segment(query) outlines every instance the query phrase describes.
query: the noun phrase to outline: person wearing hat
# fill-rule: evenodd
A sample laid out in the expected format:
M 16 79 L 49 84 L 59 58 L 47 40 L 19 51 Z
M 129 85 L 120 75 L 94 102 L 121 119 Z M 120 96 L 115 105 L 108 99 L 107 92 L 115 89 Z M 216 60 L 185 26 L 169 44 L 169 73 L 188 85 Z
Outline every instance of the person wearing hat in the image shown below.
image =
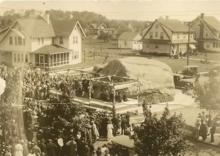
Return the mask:
M 56 156 L 56 152 L 57 146 L 53 143 L 51 139 L 48 140 L 49 143 L 47 145 L 47 155 L 50 156 Z
M 46 140 L 42 139 L 39 145 L 39 147 L 42 153 L 42 155 L 45 155 L 46 153 L 46 146 L 45 141 Z
M 70 147 L 70 151 L 69 156 L 77 156 L 77 145 L 75 141 L 75 138 L 72 136 L 70 141 L 69 141 L 65 144 Z
M 36 141 L 35 143 L 34 141 L 32 150 L 36 156 L 41 156 L 41 151 L 39 147 L 38 148 Z

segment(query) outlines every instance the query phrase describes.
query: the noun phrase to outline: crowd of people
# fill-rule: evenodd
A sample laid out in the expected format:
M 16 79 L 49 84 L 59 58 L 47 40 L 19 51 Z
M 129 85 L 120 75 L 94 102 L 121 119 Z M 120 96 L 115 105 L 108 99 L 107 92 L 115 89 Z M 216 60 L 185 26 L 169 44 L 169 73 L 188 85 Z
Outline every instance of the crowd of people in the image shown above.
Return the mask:
M 202 112 L 201 114 L 200 112 L 196 121 L 195 128 L 196 130 L 195 135 L 196 139 L 199 139 L 200 135 L 201 136 L 203 141 L 206 141 L 208 135 L 211 135 L 211 139 L 210 142 L 213 143 L 214 141 L 214 135 L 216 131 L 216 125 L 217 124 L 213 123 L 211 115 L 205 115 L 205 112 Z
M 24 125 L 23 129 L 25 133 L 25 137 L 21 137 L 18 131 L 18 128 L 14 119 L 12 131 L 10 129 L 6 132 L 7 136 L 3 136 L 2 130 L 0 125 L 1 147 L 1 155 L 28 156 L 36 155 L 35 156 L 45 155 L 50 156 L 70 156 L 75 155 L 82 156 L 103 155 L 107 156 L 111 153 L 106 145 L 95 150 L 93 144 L 102 137 L 107 138 L 110 142 L 113 137 L 114 136 L 122 134 L 127 135 L 131 135 L 132 131 L 132 127 L 129 122 L 130 118 L 129 113 L 121 115 L 117 114 L 114 118 L 112 113 L 99 111 L 89 111 L 90 119 L 90 124 L 84 129 L 79 129 L 76 133 L 72 131 L 68 132 L 63 131 L 58 136 L 48 133 L 46 133 L 39 127 L 38 120 L 39 115 L 49 107 L 42 104 L 41 100 L 53 99 L 60 100 L 50 95 L 50 89 L 53 88 L 62 92 L 62 98 L 67 99 L 72 96 L 88 96 L 89 82 L 89 77 L 65 75 L 60 75 L 50 76 L 49 73 L 38 70 L 16 68 L 9 72 L 5 66 L 0 66 L 1 74 L 0 76 L 6 79 L 8 74 L 14 74 L 11 72 L 21 72 L 23 76 L 23 105 L 22 109 L 23 111 Z M 117 92 L 116 96 L 116 101 L 118 102 L 127 100 L 126 94 Z M 109 96 L 106 96 L 106 92 L 103 92 L 103 96 L 107 101 Z M 56 129 L 56 127 L 50 127 L 50 129 Z

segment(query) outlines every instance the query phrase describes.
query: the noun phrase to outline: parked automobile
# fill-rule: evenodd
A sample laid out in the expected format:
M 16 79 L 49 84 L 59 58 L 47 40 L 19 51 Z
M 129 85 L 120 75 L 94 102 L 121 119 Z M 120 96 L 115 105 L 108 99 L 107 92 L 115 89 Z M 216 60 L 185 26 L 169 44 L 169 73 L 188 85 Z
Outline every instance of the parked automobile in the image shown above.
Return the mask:
M 184 75 L 176 73 L 173 74 L 175 88 L 184 89 L 182 88 L 188 87 L 192 88 L 194 84 L 194 80 L 196 79 L 192 78 L 184 77 Z
M 188 66 L 183 66 L 183 68 L 181 72 L 178 73 L 181 74 L 185 76 L 186 77 L 195 77 L 198 72 L 198 66 L 192 65 L 186 65 Z

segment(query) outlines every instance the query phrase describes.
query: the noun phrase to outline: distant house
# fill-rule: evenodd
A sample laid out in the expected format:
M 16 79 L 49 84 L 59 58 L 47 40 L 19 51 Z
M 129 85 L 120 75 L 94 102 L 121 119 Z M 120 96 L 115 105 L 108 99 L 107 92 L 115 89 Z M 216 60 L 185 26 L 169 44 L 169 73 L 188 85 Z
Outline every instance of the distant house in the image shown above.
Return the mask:
M 168 19 L 168 17 L 165 19 L 156 19 L 150 26 L 143 30 L 145 33 L 143 37 L 142 36 L 143 46 L 143 52 L 153 52 L 173 54 L 185 53 L 188 49 L 188 36 L 190 33 L 190 48 L 192 49 L 196 49 L 195 45 L 197 42 L 193 39 L 193 35 L 194 31 L 190 28 L 190 32 L 188 26 L 185 25 L 181 22 L 177 20 L 172 19 Z
M 213 51 L 220 52 L 220 21 L 218 20 L 213 16 L 205 16 L 202 12 L 202 14 L 192 21 L 192 27 L 195 31 L 195 38 L 198 42 L 198 48 L 200 51 L 207 50 Z
M 136 50 L 141 50 L 142 48 L 142 43 L 140 41 L 142 37 L 139 33 L 135 32 L 125 32 L 121 34 L 118 38 L 118 48 L 126 48 Z
M 128 23 L 127 27 L 131 32 L 135 32 L 135 28 L 133 24 L 132 23 Z
M 88 30 L 91 34 L 96 35 L 98 35 L 102 32 L 108 32 L 107 26 L 103 23 L 99 25 L 92 23 L 94 24 L 90 24 L 88 27 Z
M 50 20 L 49 14 L 45 14 L 42 19 L 19 19 L 12 25 L 4 30 L 0 32 L 0 63 L 4 63 L 10 66 L 28 66 L 31 64 L 36 67 L 55 67 L 60 66 L 81 63 L 81 51 L 82 53 L 81 44 L 82 36 L 85 34 L 79 22 L 78 21 L 62 20 Z

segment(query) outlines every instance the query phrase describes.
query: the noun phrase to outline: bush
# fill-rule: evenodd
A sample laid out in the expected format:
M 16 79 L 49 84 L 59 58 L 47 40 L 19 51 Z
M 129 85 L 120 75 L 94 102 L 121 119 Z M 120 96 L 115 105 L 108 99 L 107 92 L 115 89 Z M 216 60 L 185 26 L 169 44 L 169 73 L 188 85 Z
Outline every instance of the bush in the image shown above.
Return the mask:
M 170 54 L 171 53 L 166 53 L 152 52 L 145 52 L 141 51 L 140 54 L 143 55 L 147 55 L 160 56 L 169 56 Z

